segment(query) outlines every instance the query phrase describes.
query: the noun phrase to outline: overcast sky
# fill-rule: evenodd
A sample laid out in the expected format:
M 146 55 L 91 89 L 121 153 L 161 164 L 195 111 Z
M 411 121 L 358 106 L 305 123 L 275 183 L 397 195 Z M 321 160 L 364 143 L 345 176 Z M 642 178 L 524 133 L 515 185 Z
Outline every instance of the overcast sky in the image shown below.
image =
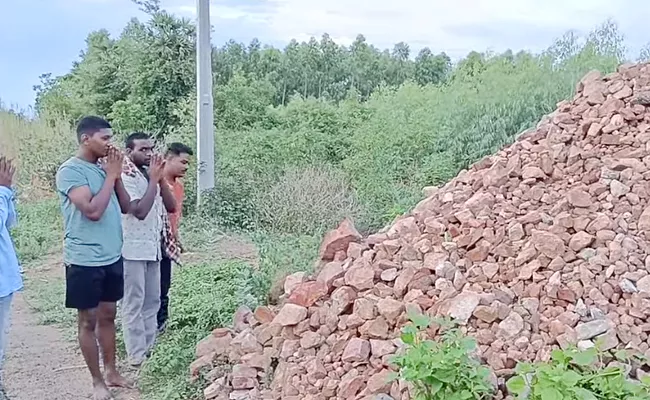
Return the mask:
M 413 51 L 428 45 L 434 52 L 445 51 L 455 59 L 473 50 L 542 50 L 569 29 L 584 34 L 611 17 L 626 37 L 630 55 L 635 58 L 639 50 L 650 38 L 647 34 L 647 17 L 650 7 L 645 0 L 312 0 L 212 0 L 212 22 L 216 28 L 211 41 L 217 46 L 231 38 L 246 42 L 257 36 L 262 43 L 282 46 L 293 38 L 304 40 L 328 32 L 337 43 L 349 44 L 358 33 L 363 33 L 370 43 L 382 48 L 389 47 L 400 40 L 409 43 Z M 0 0 L 0 99 L 6 104 L 24 107 L 33 104 L 34 94 L 32 89 L 41 73 L 65 74 L 84 47 L 84 40 L 91 31 L 103 28 L 117 36 L 131 17 L 145 17 L 130 0 Z M 164 9 L 189 18 L 194 18 L 195 0 L 162 0 Z

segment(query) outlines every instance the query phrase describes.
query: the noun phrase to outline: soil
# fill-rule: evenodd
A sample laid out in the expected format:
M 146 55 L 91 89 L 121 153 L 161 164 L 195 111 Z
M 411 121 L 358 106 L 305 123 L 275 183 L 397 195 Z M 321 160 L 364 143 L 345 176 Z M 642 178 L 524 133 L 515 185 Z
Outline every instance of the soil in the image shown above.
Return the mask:
M 9 334 L 9 342 L 3 372 L 5 385 L 11 400 L 29 400 L 38 399 L 59 400 L 92 399 L 91 380 L 83 359 L 76 343 L 67 339 L 62 331 L 55 327 L 38 324 L 38 316 L 31 310 L 20 292 L 15 298 L 12 309 L 12 322 Z M 139 400 L 140 396 L 136 389 L 115 391 L 115 400 Z

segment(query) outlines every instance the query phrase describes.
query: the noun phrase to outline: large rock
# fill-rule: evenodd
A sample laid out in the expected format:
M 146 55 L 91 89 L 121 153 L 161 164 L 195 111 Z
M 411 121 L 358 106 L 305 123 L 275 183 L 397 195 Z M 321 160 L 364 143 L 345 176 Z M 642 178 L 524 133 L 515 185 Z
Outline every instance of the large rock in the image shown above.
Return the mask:
M 351 219 L 345 218 L 336 229 L 328 232 L 325 236 L 321 244 L 319 252 L 320 259 L 324 261 L 332 261 L 338 252 L 346 252 L 350 243 L 359 241 L 362 238 L 356 229 Z
M 460 294 L 451 300 L 448 312 L 448 315 L 452 318 L 463 324 L 467 323 L 467 322 L 478 305 L 480 301 L 480 297 L 477 293 L 469 292 L 465 292 Z
M 280 311 L 275 318 L 273 322 L 282 326 L 291 326 L 296 325 L 306 319 L 308 313 L 306 308 L 295 304 L 287 303 L 282 307 Z
M 369 341 L 358 338 L 352 338 L 348 343 L 343 352 L 342 359 L 345 362 L 358 362 L 367 361 L 369 357 L 371 348 Z

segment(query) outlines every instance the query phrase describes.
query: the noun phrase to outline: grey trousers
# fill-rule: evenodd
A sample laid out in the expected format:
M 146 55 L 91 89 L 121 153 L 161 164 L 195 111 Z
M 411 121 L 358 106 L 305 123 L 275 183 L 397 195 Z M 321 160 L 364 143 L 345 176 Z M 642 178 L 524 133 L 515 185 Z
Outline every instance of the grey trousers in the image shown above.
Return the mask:
M 0 298 L 0 387 L 2 380 L 2 368 L 4 353 L 6 346 L 7 338 L 10 322 L 10 312 L 13 294 Z
M 124 259 L 124 296 L 122 300 L 122 315 L 124 338 L 127 354 L 131 364 L 139 365 L 145 360 L 149 351 L 154 347 L 157 331 L 157 315 L 160 305 L 160 261 L 134 261 Z

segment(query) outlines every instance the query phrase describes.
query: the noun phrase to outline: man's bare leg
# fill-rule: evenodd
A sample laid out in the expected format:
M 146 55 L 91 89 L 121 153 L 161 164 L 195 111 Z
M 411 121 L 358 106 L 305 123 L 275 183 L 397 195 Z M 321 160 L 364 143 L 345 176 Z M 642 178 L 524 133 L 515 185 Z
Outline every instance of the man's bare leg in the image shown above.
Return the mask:
M 106 371 L 106 385 L 110 387 L 119 387 L 132 388 L 127 380 L 119 374 L 116 364 L 116 346 L 115 342 L 116 338 L 115 320 L 116 314 L 116 303 L 100 302 L 97 311 L 97 331 L 99 343 L 101 348 L 105 371 Z
M 97 323 L 96 309 L 89 310 L 78 310 L 78 338 L 82 354 L 85 360 L 93 381 L 93 400 L 112 400 L 113 398 L 103 378 L 99 363 L 99 353 L 95 333 L 95 327 Z

